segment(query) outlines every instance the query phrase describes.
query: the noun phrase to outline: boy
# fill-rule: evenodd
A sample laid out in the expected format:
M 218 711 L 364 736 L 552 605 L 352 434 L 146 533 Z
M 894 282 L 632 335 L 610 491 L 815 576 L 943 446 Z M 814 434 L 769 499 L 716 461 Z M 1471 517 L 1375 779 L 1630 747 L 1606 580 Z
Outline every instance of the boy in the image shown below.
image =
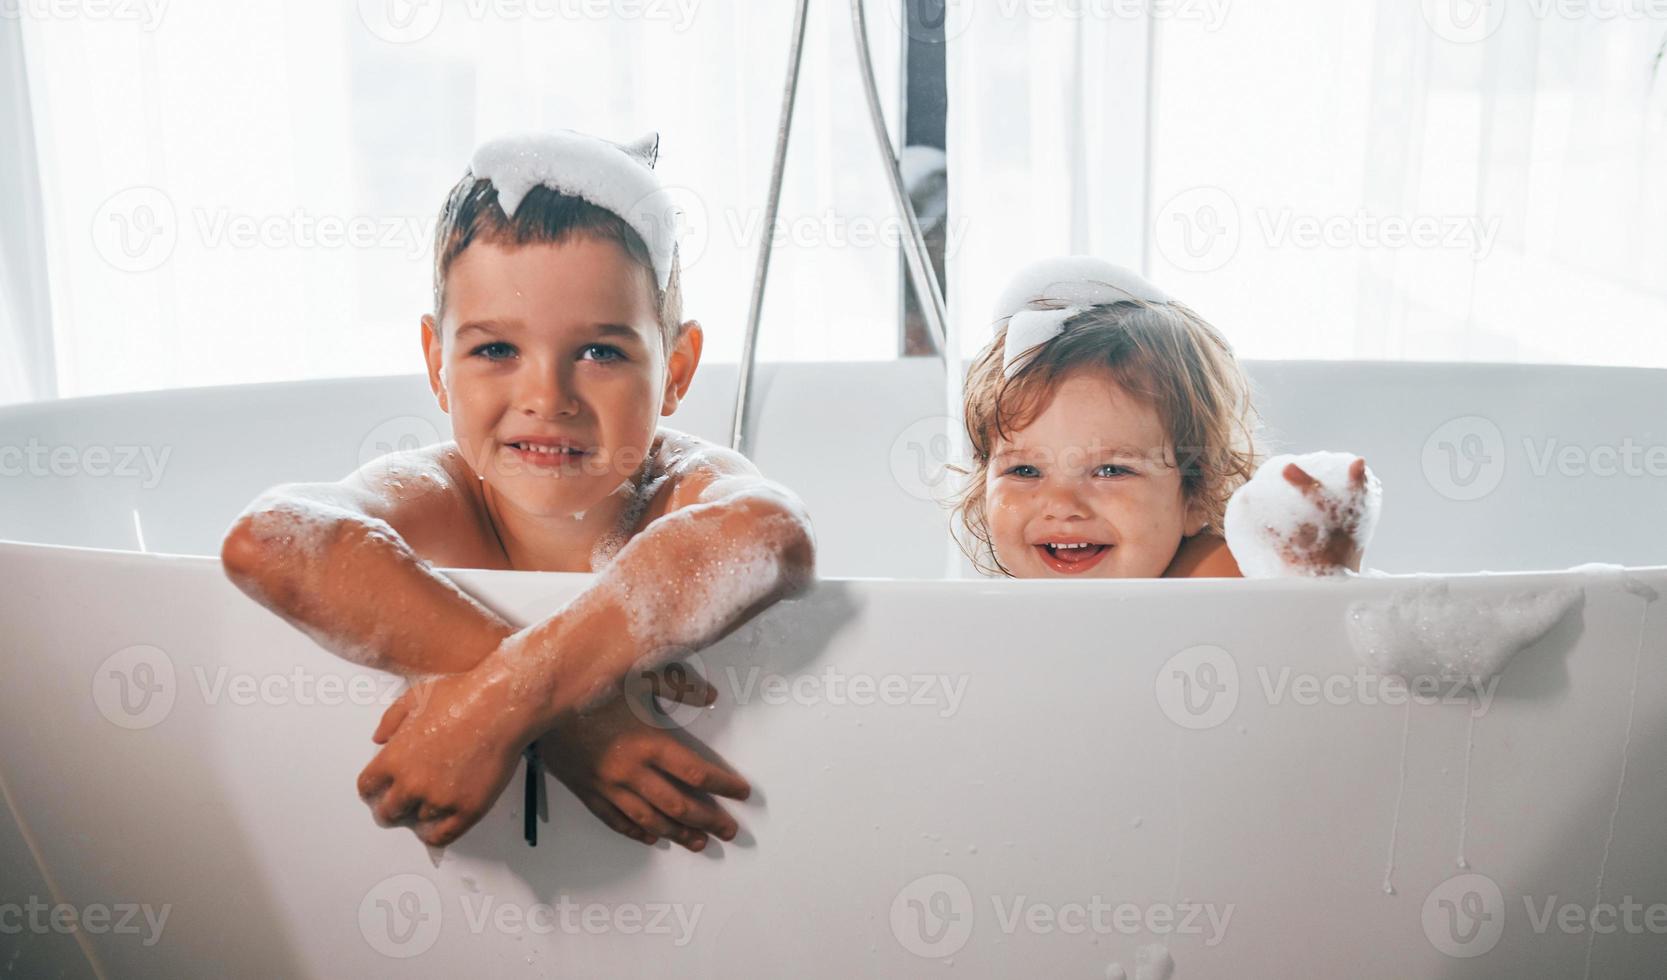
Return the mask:
M 654 142 L 624 146 L 566 132 L 484 144 L 442 210 L 435 251 L 435 311 L 421 322 L 430 386 L 452 422 L 454 441 L 385 456 L 336 483 L 282 485 L 259 497 L 232 526 L 221 552 L 227 574 L 241 589 L 342 657 L 423 679 L 386 713 L 374 737 L 384 747 L 359 778 L 360 793 L 383 825 L 409 823 L 425 844 L 448 845 L 484 815 L 510 778 L 522 747 L 541 736 L 546 764 L 605 824 L 647 844 L 666 836 L 697 852 L 711 833 L 730 840 L 738 827 L 713 797 L 746 798 L 750 787 L 736 772 L 639 719 L 619 694 L 621 679 L 709 644 L 814 578 L 814 541 L 801 502 L 737 454 L 656 425 L 688 393 L 704 341 L 699 323 L 682 321 L 673 211 L 652 173 Z M 555 615 L 519 631 L 432 570 L 435 566 L 600 572 L 592 586 Z M 705 686 L 678 695 L 710 702 Z

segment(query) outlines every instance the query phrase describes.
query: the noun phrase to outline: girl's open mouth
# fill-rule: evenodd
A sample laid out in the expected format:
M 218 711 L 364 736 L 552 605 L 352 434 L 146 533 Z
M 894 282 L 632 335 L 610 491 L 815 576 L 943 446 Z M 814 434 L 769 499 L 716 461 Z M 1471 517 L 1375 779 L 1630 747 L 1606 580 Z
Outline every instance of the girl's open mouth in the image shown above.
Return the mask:
M 1047 566 L 1055 571 L 1067 574 L 1082 573 L 1094 567 L 1113 546 L 1083 542 L 1063 543 L 1042 543 L 1034 546 Z

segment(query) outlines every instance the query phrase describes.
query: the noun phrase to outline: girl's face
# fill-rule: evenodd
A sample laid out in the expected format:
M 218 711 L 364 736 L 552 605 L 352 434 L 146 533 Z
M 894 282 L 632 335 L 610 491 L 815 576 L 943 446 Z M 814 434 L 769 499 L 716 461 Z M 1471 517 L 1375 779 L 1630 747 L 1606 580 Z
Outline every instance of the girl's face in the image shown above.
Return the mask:
M 1089 369 L 1067 375 L 1038 416 L 1026 428 L 996 441 L 987 473 L 985 493 L 986 516 L 996 557 L 1015 577 L 1159 577 L 1170 565 L 1184 536 L 1200 532 L 1205 520 L 1185 501 L 1181 478 L 1163 423 L 1154 407 L 1129 395 L 1108 372 Z
M 537 517 L 569 517 L 601 503 L 637 474 L 655 435 L 658 416 L 674 411 L 698 360 L 698 326 L 678 342 L 668 359 L 662 347 L 650 275 L 614 242 L 578 234 L 560 244 L 538 243 L 508 247 L 486 242 L 472 243 L 449 268 L 443 322 L 424 321 L 431 383 L 451 419 L 457 445 L 476 472 L 521 512 Z

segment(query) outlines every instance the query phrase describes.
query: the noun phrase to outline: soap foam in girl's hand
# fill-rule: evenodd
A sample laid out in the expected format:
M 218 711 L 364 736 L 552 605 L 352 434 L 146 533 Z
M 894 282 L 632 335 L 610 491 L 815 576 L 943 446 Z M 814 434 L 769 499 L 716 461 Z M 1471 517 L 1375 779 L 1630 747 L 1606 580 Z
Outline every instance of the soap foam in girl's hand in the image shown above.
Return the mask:
M 1226 509 L 1224 533 L 1230 550 L 1245 577 L 1315 576 L 1344 574 L 1348 569 L 1343 557 L 1351 552 L 1363 553 L 1375 529 L 1381 507 L 1382 486 L 1357 455 L 1337 452 L 1316 452 L 1298 455 L 1278 455 L 1264 462 L 1253 477 L 1232 496 Z

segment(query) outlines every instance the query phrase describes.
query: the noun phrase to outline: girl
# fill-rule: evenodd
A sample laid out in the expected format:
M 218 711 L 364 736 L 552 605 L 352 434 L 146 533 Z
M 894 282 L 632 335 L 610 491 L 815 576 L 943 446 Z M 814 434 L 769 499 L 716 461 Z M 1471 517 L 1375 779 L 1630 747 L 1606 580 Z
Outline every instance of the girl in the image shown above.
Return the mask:
M 1091 257 L 1046 260 L 1020 272 L 998 302 L 996 334 L 968 373 L 963 415 L 974 458 L 968 482 L 955 504 L 963 549 L 982 572 L 1016 577 L 1237 577 L 1242 575 L 1222 533 L 1228 500 L 1256 472 L 1255 415 L 1247 382 L 1225 338 L 1196 313 L 1132 272 Z M 1281 474 L 1327 518 L 1292 530 L 1282 548 L 1288 567 L 1309 574 L 1359 568 L 1358 528 L 1348 506 L 1293 461 Z M 1349 471 L 1343 497 L 1365 492 L 1364 461 Z

